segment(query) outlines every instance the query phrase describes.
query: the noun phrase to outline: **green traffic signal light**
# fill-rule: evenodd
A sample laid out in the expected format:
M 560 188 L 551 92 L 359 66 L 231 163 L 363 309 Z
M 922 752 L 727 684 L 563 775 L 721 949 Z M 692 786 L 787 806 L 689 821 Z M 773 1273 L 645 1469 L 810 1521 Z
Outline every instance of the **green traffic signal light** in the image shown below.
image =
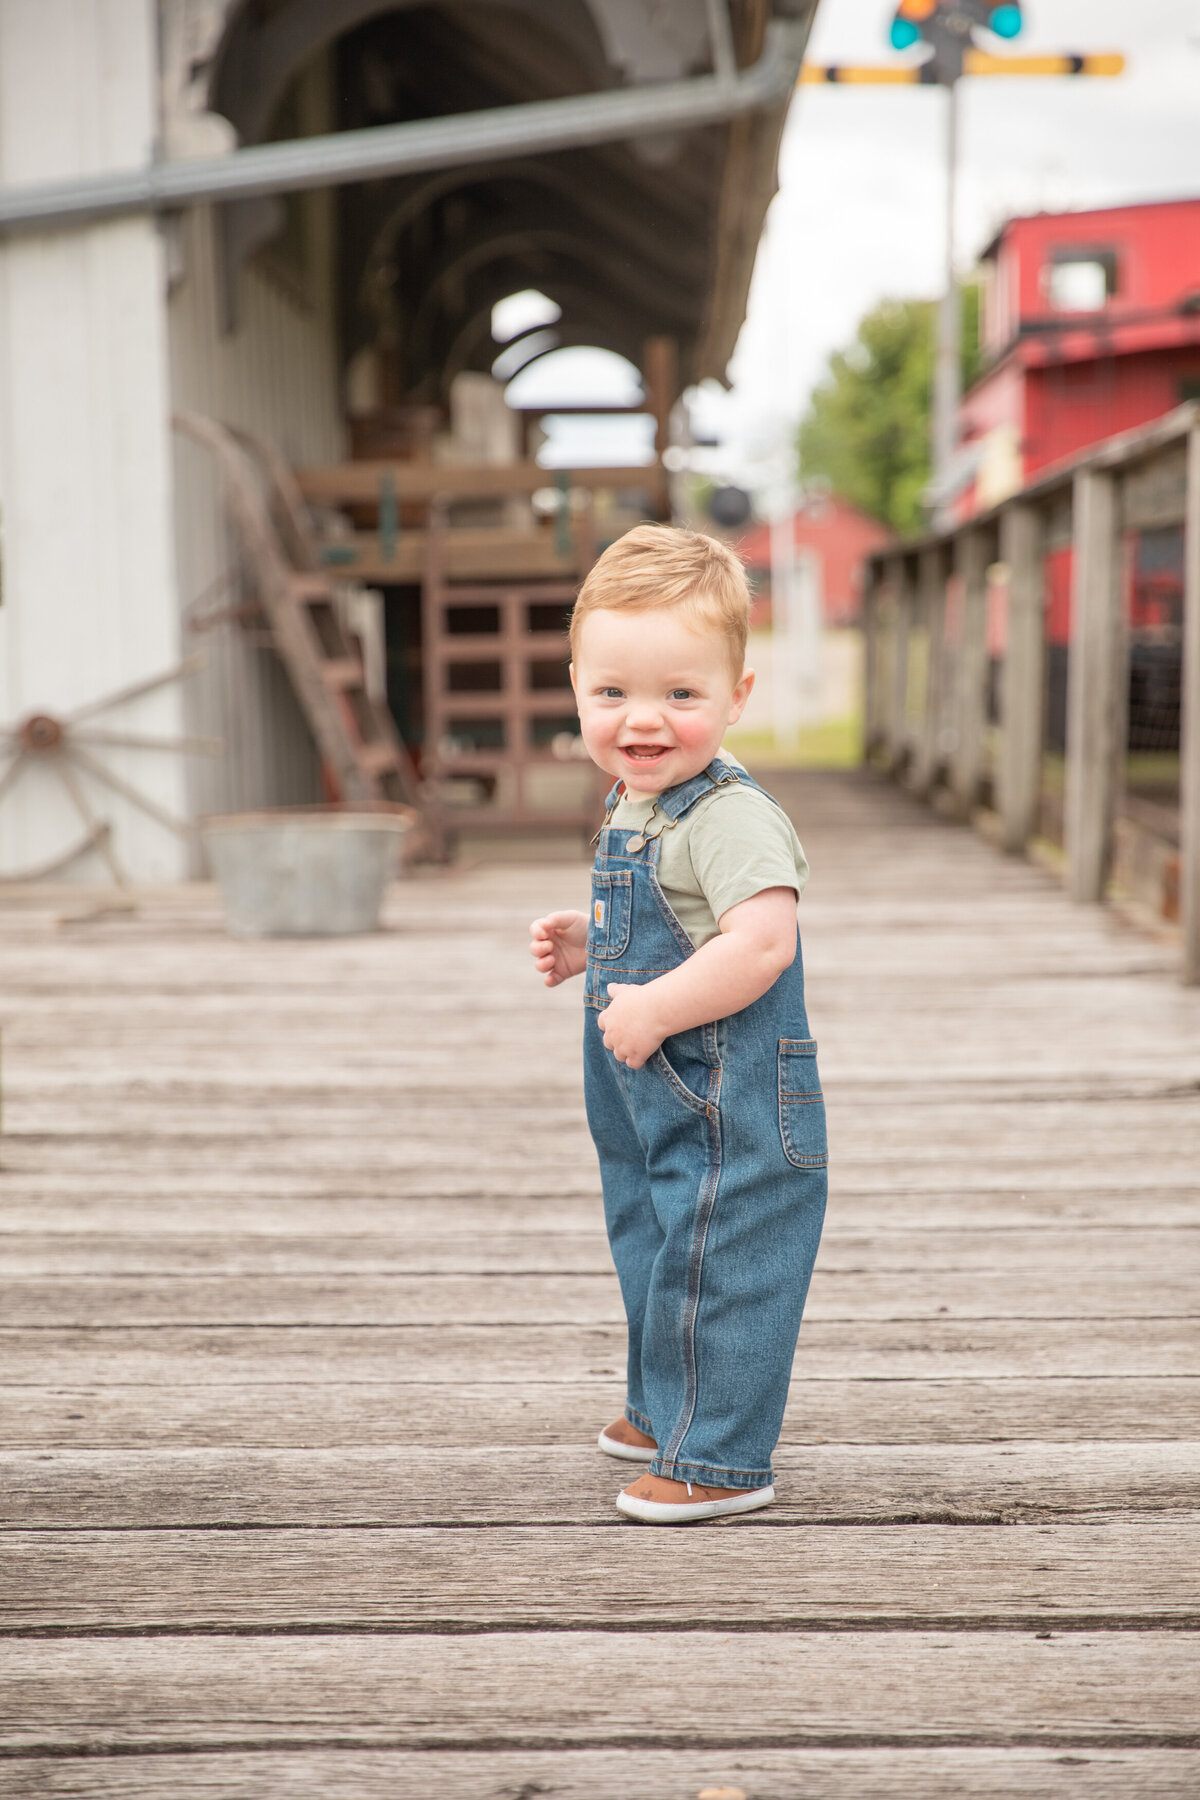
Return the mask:
M 962 74 L 965 51 L 973 44 L 977 30 L 981 27 L 1004 39 L 1015 39 L 1023 30 L 1023 10 L 1019 0 L 897 0 L 890 28 L 890 41 L 894 49 L 907 52 L 922 42 L 930 46 L 934 54 L 924 66 L 924 78 L 943 83 L 956 81 Z
M 1023 27 L 1023 18 L 1020 4 L 1005 3 L 996 6 L 988 21 L 988 29 L 998 36 L 1007 39 L 1013 39 L 1019 35 Z
M 893 47 L 902 51 L 910 48 L 920 40 L 920 31 L 918 26 L 910 20 L 899 17 L 893 20 L 890 30 L 890 40 Z

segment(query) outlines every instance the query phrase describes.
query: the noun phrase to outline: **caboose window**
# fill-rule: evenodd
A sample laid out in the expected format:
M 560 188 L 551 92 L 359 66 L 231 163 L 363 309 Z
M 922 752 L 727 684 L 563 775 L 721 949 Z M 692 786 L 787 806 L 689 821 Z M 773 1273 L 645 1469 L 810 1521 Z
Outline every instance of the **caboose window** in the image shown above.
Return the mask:
M 1101 311 L 1117 290 L 1117 261 L 1115 251 L 1094 249 L 1078 250 L 1055 251 L 1042 274 L 1051 309 L 1060 312 L 1087 313 Z

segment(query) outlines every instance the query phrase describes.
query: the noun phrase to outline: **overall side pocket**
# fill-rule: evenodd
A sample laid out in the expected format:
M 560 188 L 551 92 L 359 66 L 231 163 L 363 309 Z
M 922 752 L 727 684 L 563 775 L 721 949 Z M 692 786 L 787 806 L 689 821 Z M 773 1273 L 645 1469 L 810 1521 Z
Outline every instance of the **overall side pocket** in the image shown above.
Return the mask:
M 711 1115 L 712 1109 L 708 1102 L 692 1091 L 671 1064 L 661 1047 L 653 1053 L 646 1067 L 656 1069 L 681 1102 L 695 1113 L 707 1117 Z
M 781 1139 L 785 1155 L 792 1164 L 801 1168 L 823 1167 L 829 1161 L 824 1108 L 816 1059 L 817 1047 L 816 1041 L 780 1039 L 778 1056 L 778 1104 Z

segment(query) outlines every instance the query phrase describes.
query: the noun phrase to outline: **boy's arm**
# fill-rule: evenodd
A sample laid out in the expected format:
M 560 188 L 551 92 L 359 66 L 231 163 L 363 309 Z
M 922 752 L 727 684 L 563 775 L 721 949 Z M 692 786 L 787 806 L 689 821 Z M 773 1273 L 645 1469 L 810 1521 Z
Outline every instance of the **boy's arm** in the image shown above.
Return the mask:
M 718 920 L 720 935 L 710 940 L 676 969 L 643 985 L 608 984 L 609 1004 L 597 1019 L 607 1047 L 629 1068 L 641 1068 L 667 1036 L 729 1016 L 763 996 L 795 958 L 797 939 L 795 888 L 771 887 L 727 910 Z
M 587 916 L 581 912 L 563 911 L 544 916 L 532 922 L 530 951 L 546 985 L 552 987 L 584 971 L 587 965 Z

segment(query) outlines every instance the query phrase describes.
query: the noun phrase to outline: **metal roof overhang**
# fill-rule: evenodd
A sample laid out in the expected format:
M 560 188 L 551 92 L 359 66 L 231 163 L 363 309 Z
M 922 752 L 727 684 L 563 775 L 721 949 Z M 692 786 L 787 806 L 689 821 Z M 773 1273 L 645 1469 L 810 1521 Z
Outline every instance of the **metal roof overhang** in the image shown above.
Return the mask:
M 463 366 L 487 366 L 495 349 L 482 325 L 494 301 L 518 285 L 540 286 L 563 306 L 563 340 L 600 342 L 638 359 L 643 338 L 659 331 L 678 340 L 682 379 L 722 376 L 740 325 L 762 220 L 773 192 L 778 144 L 817 0 L 733 0 L 732 31 L 722 47 L 720 0 L 674 0 L 707 16 L 714 33 L 713 73 L 616 87 L 586 0 L 557 0 L 553 10 L 534 17 L 541 0 L 513 0 L 510 9 L 468 5 L 370 9 L 357 0 L 354 29 L 338 32 L 338 0 L 321 10 L 324 49 L 338 58 L 339 87 L 353 92 L 357 58 L 395 64 L 401 111 L 425 106 L 438 115 L 354 128 L 353 106 L 337 131 L 290 141 L 250 143 L 226 155 L 155 163 L 139 169 L 0 191 L 0 233 L 67 227 L 136 212 L 167 212 L 212 201 L 242 206 L 313 187 L 341 187 L 339 264 L 345 356 L 371 335 L 362 300 L 381 264 L 398 265 L 405 318 L 421 309 L 423 369 L 444 375 L 452 349 Z M 215 70 L 213 107 L 222 111 L 222 83 L 252 66 L 247 9 Z M 443 214 L 453 204 L 474 215 L 460 243 L 451 242 Z M 284 0 L 269 19 L 277 37 L 292 0 Z M 553 33 L 570 22 L 574 35 L 569 55 Z M 224 109 L 244 135 L 247 123 L 227 101 Z M 597 47 L 590 61 L 578 51 L 590 35 Z

